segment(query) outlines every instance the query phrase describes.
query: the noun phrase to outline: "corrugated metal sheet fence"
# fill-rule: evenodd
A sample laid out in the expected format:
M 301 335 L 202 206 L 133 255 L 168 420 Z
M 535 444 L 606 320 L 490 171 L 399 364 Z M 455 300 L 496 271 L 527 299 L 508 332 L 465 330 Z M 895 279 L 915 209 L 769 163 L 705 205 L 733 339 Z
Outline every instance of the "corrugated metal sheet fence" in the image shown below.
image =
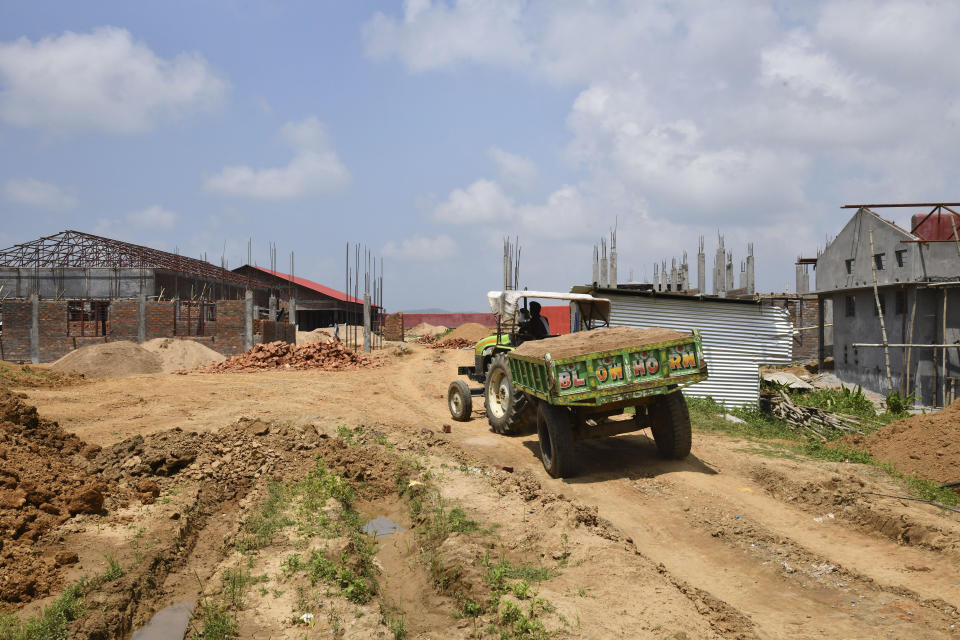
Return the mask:
M 757 403 L 759 396 L 759 378 L 758 365 L 763 364 L 790 364 L 792 348 L 792 328 L 787 310 L 766 305 L 709 301 L 692 298 L 688 300 L 626 295 L 619 296 L 603 290 L 597 294 L 612 300 L 611 324 L 642 328 L 661 327 L 679 330 L 701 329 L 704 354 L 709 368 L 708 380 L 693 385 L 685 390 L 686 395 L 697 397 L 709 396 L 730 406 L 740 406 Z

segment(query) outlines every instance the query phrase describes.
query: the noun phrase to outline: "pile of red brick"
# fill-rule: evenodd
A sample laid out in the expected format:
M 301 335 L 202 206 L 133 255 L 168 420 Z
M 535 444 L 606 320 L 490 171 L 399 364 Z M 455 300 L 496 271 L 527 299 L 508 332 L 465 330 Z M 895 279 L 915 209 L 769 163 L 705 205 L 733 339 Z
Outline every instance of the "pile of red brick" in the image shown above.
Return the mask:
M 207 373 L 232 372 L 277 369 L 306 369 L 345 370 L 373 366 L 376 362 L 369 357 L 352 351 L 339 342 L 315 342 L 299 346 L 280 341 L 256 345 L 248 351 L 223 361 L 200 367 L 195 371 Z
M 428 348 L 435 349 L 457 349 L 473 347 L 477 343 L 463 338 L 447 338 L 449 339 L 434 342 L 429 344 Z
M 418 344 L 427 344 L 427 345 L 435 343 L 437 340 L 436 336 L 432 335 L 424 335 L 412 341 Z

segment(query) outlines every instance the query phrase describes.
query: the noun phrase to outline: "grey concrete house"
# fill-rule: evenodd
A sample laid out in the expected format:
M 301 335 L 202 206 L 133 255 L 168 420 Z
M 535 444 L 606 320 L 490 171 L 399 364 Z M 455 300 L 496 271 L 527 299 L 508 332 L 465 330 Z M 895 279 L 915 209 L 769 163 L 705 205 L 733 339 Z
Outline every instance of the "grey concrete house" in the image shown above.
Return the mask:
M 882 205 L 861 206 L 816 261 L 816 292 L 824 309 L 823 300 L 832 301 L 832 318 L 821 318 L 821 336 L 825 320 L 833 323 L 833 352 L 837 376 L 844 382 L 860 384 L 864 388 L 885 394 L 892 390 L 912 394 L 925 406 L 944 406 L 955 399 L 960 383 L 960 348 L 937 348 L 931 345 L 960 345 L 960 245 L 951 230 L 953 224 L 960 228 L 960 219 L 946 205 L 930 204 L 934 209 L 928 214 L 914 215 L 911 232 L 883 218 L 869 208 Z M 886 329 L 886 349 L 882 346 L 881 315 Z M 890 380 L 887 375 L 885 353 L 889 356 Z M 874 276 L 878 295 L 874 295 Z

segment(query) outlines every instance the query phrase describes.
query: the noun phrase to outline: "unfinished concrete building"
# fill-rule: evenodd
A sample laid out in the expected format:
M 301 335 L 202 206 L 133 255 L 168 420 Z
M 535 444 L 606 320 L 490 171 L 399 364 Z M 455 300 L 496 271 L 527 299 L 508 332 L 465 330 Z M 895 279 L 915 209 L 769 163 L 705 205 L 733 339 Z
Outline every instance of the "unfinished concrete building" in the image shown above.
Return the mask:
M 70 230 L 0 250 L 0 316 L 3 320 L 0 335 L 0 359 L 36 362 L 54 361 L 70 351 L 92 343 L 113 340 L 145 341 L 159 336 L 195 339 L 226 355 L 238 354 L 259 341 L 296 339 L 292 326 L 257 321 L 257 306 L 267 307 L 271 295 L 277 294 L 268 283 L 221 268 L 203 260 Z
M 283 273 L 266 268 L 247 264 L 232 270 L 235 274 L 265 282 L 279 292 L 279 307 L 277 312 L 282 319 L 287 319 L 297 325 L 300 331 L 311 331 L 315 329 L 343 323 L 355 325 L 363 325 L 363 299 L 345 293 L 305 278 Z M 375 327 L 380 326 L 380 311 L 377 305 L 371 305 L 371 324 Z
M 823 310 L 825 301 L 832 301 L 832 318 L 819 317 L 822 345 L 824 324 L 833 323 L 833 351 L 837 376 L 844 382 L 860 384 L 867 389 L 886 394 L 891 391 L 914 395 L 925 406 L 943 406 L 955 400 L 960 374 L 960 258 L 960 218 L 951 202 L 901 205 L 849 205 L 857 211 L 816 260 L 816 294 Z M 923 208 L 924 213 L 915 214 L 909 231 L 878 215 L 873 209 L 884 207 Z

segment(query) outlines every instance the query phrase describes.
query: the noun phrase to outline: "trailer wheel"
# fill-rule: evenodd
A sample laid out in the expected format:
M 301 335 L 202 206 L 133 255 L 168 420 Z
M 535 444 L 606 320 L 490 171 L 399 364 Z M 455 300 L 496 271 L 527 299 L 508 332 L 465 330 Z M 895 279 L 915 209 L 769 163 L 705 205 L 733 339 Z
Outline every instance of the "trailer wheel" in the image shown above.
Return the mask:
M 522 433 L 529 425 L 532 412 L 529 401 L 523 392 L 516 390 L 512 384 L 507 356 L 501 353 L 493 356 L 486 373 L 484 400 L 488 421 L 494 432 L 507 435 L 517 435 Z
M 472 397 L 468 386 L 463 380 L 455 380 L 449 385 L 447 397 L 449 410 L 453 419 L 457 421 L 466 421 L 470 420 L 472 409 Z
M 654 439 L 661 457 L 680 460 L 686 457 L 690 454 L 692 439 L 691 426 L 688 408 L 684 397 L 681 392 L 676 391 L 658 397 L 649 407 L 650 420 Z
M 545 469 L 550 476 L 556 478 L 570 477 L 575 474 L 574 463 L 574 446 L 573 433 L 574 415 L 569 408 L 551 405 L 545 402 L 537 401 L 537 428 L 539 439 L 541 460 Z

